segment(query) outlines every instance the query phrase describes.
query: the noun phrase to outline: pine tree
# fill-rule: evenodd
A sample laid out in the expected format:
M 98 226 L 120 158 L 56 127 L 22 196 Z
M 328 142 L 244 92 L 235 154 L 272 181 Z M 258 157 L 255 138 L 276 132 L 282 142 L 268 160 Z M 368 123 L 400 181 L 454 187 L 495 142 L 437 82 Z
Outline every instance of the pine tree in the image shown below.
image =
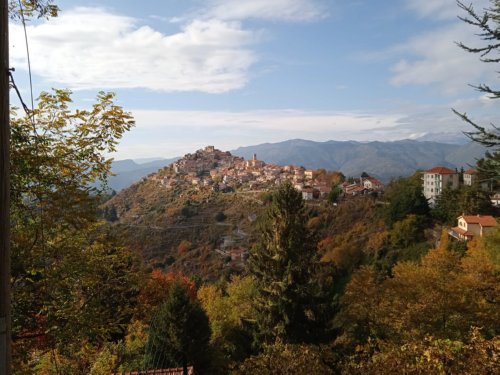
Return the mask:
M 500 57 L 497 56 L 500 51 L 500 0 L 491 0 L 491 6 L 483 11 L 482 14 L 477 13 L 473 6 L 457 1 L 458 5 L 465 13 L 466 17 L 459 17 L 462 21 L 479 29 L 478 35 L 484 43 L 482 46 L 469 46 L 462 43 L 457 43 L 461 48 L 468 52 L 478 54 L 481 62 L 493 64 L 500 64 Z M 461 113 L 453 109 L 454 112 L 464 121 L 473 127 L 476 130 L 464 133 L 472 140 L 492 149 L 486 153 L 484 161 L 478 165 L 478 170 L 483 179 L 500 182 L 500 128 L 494 124 L 490 124 L 490 128 L 484 127 L 473 120 L 465 113 Z M 493 88 L 489 85 L 485 84 L 480 84 L 472 86 L 477 90 L 492 99 L 500 99 L 500 90 Z
M 183 367 L 185 375 L 189 365 L 193 365 L 195 370 L 203 368 L 206 370 L 210 332 L 208 318 L 197 300 L 193 300 L 184 286 L 177 281 L 171 286 L 165 302 L 159 306 L 151 323 L 146 351 L 146 368 L 153 369 L 175 367 Z
M 264 340 L 269 342 L 278 341 L 289 343 L 321 341 L 328 333 L 328 317 L 332 311 L 329 304 L 332 300 L 324 290 L 333 290 L 319 280 L 321 269 L 316 249 L 316 240 L 306 227 L 307 218 L 301 194 L 289 183 L 283 183 L 273 196 L 266 218 L 261 227 L 261 240 L 252 250 L 249 263 L 250 271 L 258 281 L 259 296 L 256 302 L 256 307 L 259 313 L 259 328 Z M 325 276 L 326 284 L 331 283 L 331 278 Z

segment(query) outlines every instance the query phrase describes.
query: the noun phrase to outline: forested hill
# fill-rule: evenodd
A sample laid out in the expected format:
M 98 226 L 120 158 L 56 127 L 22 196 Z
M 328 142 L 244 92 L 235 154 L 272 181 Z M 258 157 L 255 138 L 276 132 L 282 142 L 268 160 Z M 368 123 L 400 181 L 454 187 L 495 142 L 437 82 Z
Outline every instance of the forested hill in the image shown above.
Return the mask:
M 418 169 L 428 169 L 434 166 L 439 165 L 455 168 L 463 167 L 467 169 L 468 165 L 475 165 L 476 160 L 482 157 L 485 152 L 484 147 L 475 143 L 469 143 L 465 145 L 448 144 L 435 142 L 424 142 L 409 140 L 390 142 L 373 142 L 337 141 L 317 142 L 298 139 L 275 143 L 267 143 L 259 145 L 245 147 L 244 146 L 230 152 L 234 155 L 250 159 L 255 152 L 259 159 L 269 163 L 284 165 L 294 164 L 313 169 L 341 170 L 346 176 L 359 176 L 363 171 L 367 171 L 383 180 L 387 181 L 394 177 L 411 175 Z

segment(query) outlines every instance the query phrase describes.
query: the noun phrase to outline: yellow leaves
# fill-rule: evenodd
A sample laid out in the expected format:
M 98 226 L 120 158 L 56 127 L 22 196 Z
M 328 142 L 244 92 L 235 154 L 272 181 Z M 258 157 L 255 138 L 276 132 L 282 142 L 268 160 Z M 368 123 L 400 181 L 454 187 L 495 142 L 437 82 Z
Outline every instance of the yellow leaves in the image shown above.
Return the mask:
M 307 223 L 307 227 L 310 229 L 315 230 L 313 229 L 318 229 L 322 223 L 322 219 L 319 217 L 314 217 L 310 219 L 309 219 Z
M 477 246 L 461 259 L 459 254 L 440 248 L 432 250 L 422 258 L 421 263 L 409 262 L 399 262 L 393 269 L 393 277 L 376 284 L 374 271 L 368 268 L 362 268 L 355 273 L 347 286 L 342 302 L 344 308 L 338 319 L 345 327 L 361 337 L 366 337 L 368 329 L 372 334 L 378 332 L 387 332 L 392 339 L 408 339 L 412 337 L 423 337 L 427 334 L 433 334 L 439 338 L 460 338 L 475 324 L 494 331 L 500 318 L 500 313 L 496 307 L 496 301 L 500 292 L 500 280 L 498 270 L 487 253 Z

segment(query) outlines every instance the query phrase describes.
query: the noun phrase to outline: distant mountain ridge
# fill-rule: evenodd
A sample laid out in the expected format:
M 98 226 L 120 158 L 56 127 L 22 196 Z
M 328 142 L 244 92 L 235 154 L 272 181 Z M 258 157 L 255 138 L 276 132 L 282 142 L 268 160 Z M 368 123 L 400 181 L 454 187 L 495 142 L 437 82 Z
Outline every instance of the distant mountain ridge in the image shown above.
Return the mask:
M 324 168 L 328 170 L 340 170 L 347 176 L 358 176 L 365 171 L 385 181 L 389 180 L 394 177 L 412 175 L 417 169 L 428 169 L 434 166 L 440 165 L 452 168 L 468 167 L 475 164 L 476 160 L 484 156 L 485 150 L 483 146 L 470 142 L 464 145 L 451 144 L 426 141 L 405 140 L 390 142 L 378 142 L 336 141 L 318 142 L 299 139 L 295 139 L 277 143 L 267 143 L 255 146 L 241 147 L 230 152 L 233 154 L 248 159 L 255 153 L 259 159 L 269 163 L 284 165 L 294 164 L 313 169 Z
M 179 159 L 177 158 L 163 159 L 159 159 L 140 164 L 133 160 L 129 159 L 114 161 L 112 163 L 111 169 L 114 175 L 108 177 L 108 184 L 109 188 L 118 191 L 129 186 L 138 181 L 143 177 L 151 173 L 155 172 L 159 169 Z
M 394 177 L 411 175 L 418 169 L 428 169 L 438 165 L 453 168 L 467 167 L 475 164 L 476 160 L 484 156 L 485 150 L 483 146 L 470 142 L 466 144 L 446 143 L 428 141 L 406 140 L 390 142 L 382 142 L 332 141 L 320 142 L 298 139 L 274 143 L 267 143 L 253 146 L 241 147 L 231 151 L 233 155 L 251 159 L 254 153 L 261 160 L 267 163 L 274 163 L 282 165 L 298 165 L 313 169 L 323 168 L 329 170 L 341 171 L 347 176 L 358 176 L 364 171 L 386 182 Z M 109 178 L 109 187 L 117 191 L 127 187 L 163 167 L 164 167 L 179 159 L 179 157 L 167 159 L 159 159 L 140 164 L 132 159 L 113 161 L 112 170 L 116 175 Z

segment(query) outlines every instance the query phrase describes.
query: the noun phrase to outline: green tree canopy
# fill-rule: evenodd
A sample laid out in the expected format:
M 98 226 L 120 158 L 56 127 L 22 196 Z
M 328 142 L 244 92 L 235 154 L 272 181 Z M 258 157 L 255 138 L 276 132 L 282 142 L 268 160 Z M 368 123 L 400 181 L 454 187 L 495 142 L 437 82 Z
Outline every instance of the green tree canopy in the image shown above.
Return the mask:
M 419 173 L 417 173 L 413 176 L 408 178 L 401 178 L 391 182 L 388 188 L 386 196 L 389 204 L 388 204 L 386 212 L 386 220 L 389 226 L 406 218 L 406 216 L 412 214 L 423 217 L 427 216 L 429 212 L 429 208 L 428 203 L 422 191 L 422 184 Z
M 200 372 L 207 367 L 210 333 L 209 321 L 199 302 L 191 297 L 183 284 L 176 282 L 170 288 L 164 303 L 158 307 L 150 327 L 148 341 L 146 347 L 146 369 L 156 369 L 174 367 L 183 367 L 187 374 L 187 367 L 192 364 L 196 372 Z
M 249 261 L 250 271 L 258 282 L 259 295 L 256 306 L 259 313 L 259 321 L 260 329 L 265 341 L 302 342 L 317 341 L 325 338 L 329 334 L 328 325 L 331 301 L 324 290 L 332 289 L 320 283 L 319 277 L 321 268 L 316 248 L 316 240 L 306 226 L 307 218 L 301 194 L 289 183 L 283 183 L 273 195 L 272 203 L 267 210 L 266 218 L 261 227 L 261 238 L 257 245 L 252 249 Z
M 455 225 L 458 217 L 463 214 L 470 215 L 482 214 L 484 215 L 492 213 L 492 207 L 490 198 L 488 192 L 483 191 L 480 186 L 465 186 L 458 189 L 451 189 L 447 188 L 443 190 L 436 200 L 436 204 L 432 212 L 433 216 L 444 223 L 451 225 Z

